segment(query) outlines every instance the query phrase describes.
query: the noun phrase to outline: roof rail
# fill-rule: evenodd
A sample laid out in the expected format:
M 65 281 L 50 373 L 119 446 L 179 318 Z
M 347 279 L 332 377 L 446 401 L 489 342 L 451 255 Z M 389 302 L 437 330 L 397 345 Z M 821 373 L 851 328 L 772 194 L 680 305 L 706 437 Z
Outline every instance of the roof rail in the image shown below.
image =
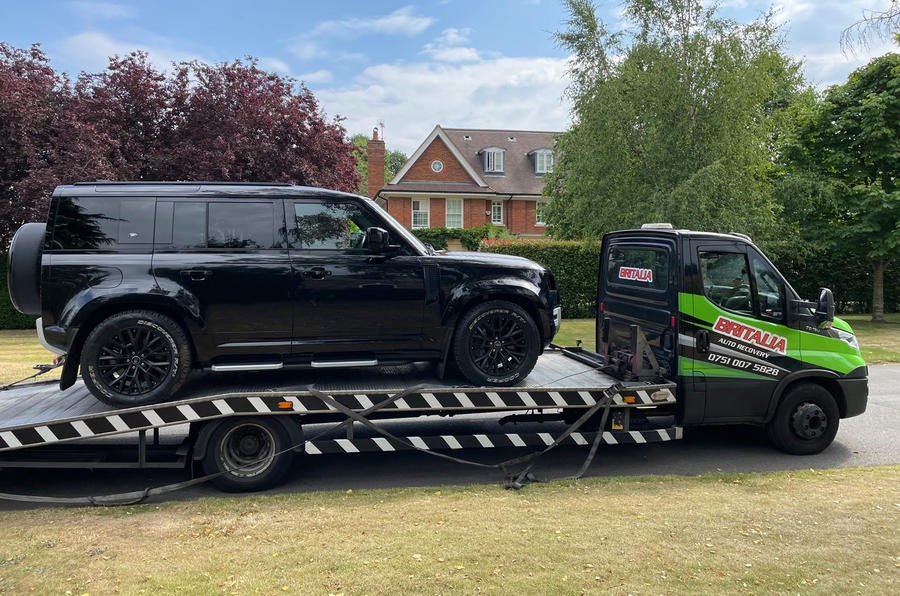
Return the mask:
M 743 239 L 753 244 L 753 240 L 747 235 L 742 233 L 734 232 L 730 232 L 730 235 L 738 237 Z
M 641 229 L 673 229 L 673 225 L 670 223 L 645 223 L 641 225 Z
M 292 186 L 290 183 L 280 182 L 239 182 L 217 181 L 125 181 L 103 180 L 97 180 L 89 182 L 74 182 L 75 186 L 115 185 L 171 185 L 175 186 L 180 185 L 206 186 L 211 185 L 246 186 L 277 186 L 281 187 Z

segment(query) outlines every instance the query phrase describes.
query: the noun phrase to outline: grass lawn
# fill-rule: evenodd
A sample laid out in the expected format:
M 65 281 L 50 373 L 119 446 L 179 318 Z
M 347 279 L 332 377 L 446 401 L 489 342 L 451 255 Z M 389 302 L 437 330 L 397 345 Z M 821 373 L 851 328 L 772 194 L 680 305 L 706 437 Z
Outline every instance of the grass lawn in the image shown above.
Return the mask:
M 840 315 L 840 317 L 848 321 L 857 335 L 864 359 L 869 364 L 900 363 L 900 313 L 886 314 L 887 322 L 882 324 L 871 323 L 871 315 Z M 582 339 L 584 348 L 595 350 L 595 328 L 593 319 L 564 319 L 561 328 L 554 341 L 557 345 L 568 346 L 575 346 L 575 339 Z
M 879 468 L 687 477 L 668 476 L 597 479 L 534 485 L 515 493 L 492 486 L 398 489 L 229 498 L 105 509 L 52 509 L 0 513 L 0 592 L 94 594 L 163 592 L 172 593 L 349 594 L 470 593 L 507 594 L 644 593 L 648 594 L 893 593 L 900 584 L 900 466 Z

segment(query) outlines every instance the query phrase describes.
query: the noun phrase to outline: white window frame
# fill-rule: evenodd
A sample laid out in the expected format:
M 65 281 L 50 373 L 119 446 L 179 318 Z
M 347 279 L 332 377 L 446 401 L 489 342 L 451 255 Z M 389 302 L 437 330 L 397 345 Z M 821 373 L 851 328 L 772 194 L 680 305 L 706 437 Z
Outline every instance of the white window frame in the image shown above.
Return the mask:
M 498 147 L 491 147 L 483 150 L 483 168 L 485 173 L 504 174 L 505 172 L 505 150 Z
M 535 151 L 535 175 L 541 175 L 553 172 L 553 155 L 551 150 L 545 149 Z
M 541 206 L 546 207 L 549 203 L 549 201 L 543 200 L 537 200 L 535 208 L 535 226 L 542 227 L 546 225 L 546 222 L 541 219 Z
M 419 199 L 414 197 L 411 201 L 411 229 L 421 229 L 430 227 L 430 199 L 426 198 Z M 416 225 L 416 221 L 415 217 L 416 213 L 425 213 L 425 225 Z M 419 209 L 415 207 L 416 203 L 419 203 Z
M 460 198 L 449 198 L 445 200 L 445 228 L 464 228 L 464 200 Z M 458 212 L 451 213 L 451 209 L 450 207 L 451 203 L 455 205 L 458 202 L 459 207 Z M 451 216 L 454 217 L 458 216 L 458 226 L 451 222 Z
M 492 201 L 491 208 L 491 223 L 495 225 L 503 225 L 503 214 L 504 216 L 503 201 Z M 499 220 L 495 217 L 497 208 L 499 208 Z

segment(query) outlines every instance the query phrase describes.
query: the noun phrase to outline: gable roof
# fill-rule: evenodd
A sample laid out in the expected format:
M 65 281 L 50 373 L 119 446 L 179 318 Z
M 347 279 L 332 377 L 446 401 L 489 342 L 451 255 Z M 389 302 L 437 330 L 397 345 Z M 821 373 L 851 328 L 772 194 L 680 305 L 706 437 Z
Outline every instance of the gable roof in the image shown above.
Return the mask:
M 515 194 L 541 195 L 544 183 L 542 178 L 535 175 L 532 155 L 536 150 L 544 148 L 552 149 L 555 143 L 554 137 L 561 133 L 545 131 L 530 131 L 491 129 L 475 129 L 443 128 L 438 124 L 397 174 L 383 189 L 389 191 L 405 190 L 410 191 Z M 473 185 L 456 182 L 406 182 L 403 178 L 436 138 L 440 138 L 474 181 Z M 491 147 L 500 148 L 505 151 L 503 176 L 483 172 L 482 150 Z

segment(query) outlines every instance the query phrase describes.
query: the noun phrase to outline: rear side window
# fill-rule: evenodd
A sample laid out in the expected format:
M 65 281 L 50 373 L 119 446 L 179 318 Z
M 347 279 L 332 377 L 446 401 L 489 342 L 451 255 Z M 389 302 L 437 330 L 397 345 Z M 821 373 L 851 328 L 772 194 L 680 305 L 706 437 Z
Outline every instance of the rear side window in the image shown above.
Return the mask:
M 158 202 L 155 243 L 173 249 L 266 249 L 277 247 L 275 228 L 275 205 L 269 201 L 245 202 L 163 201 Z
M 613 246 L 609 251 L 607 276 L 608 284 L 662 291 L 667 289 L 669 273 L 669 252 L 664 249 L 649 248 L 645 247 L 636 248 Z
M 86 197 L 84 198 L 64 197 L 58 199 L 53 229 L 51 248 L 61 250 L 110 250 L 119 247 L 126 248 L 131 247 L 135 248 L 153 243 L 154 225 L 155 198 Z

